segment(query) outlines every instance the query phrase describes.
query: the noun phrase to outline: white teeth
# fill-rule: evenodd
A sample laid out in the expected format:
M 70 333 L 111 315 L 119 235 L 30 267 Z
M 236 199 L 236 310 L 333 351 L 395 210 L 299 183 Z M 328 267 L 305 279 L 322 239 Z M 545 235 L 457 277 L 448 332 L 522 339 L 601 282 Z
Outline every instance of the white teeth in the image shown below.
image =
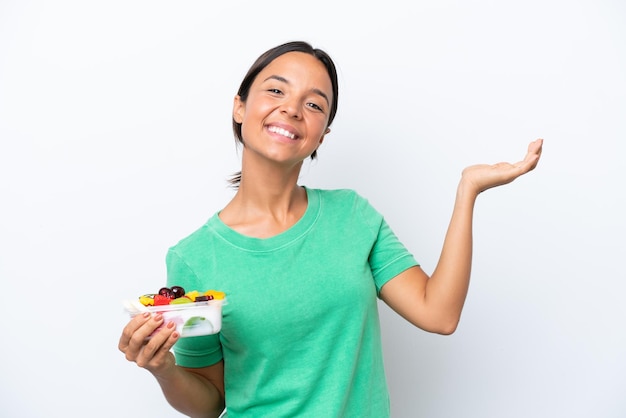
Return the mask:
M 277 133 L 283 136 L 287 137 L 291 139 L 295 139 L 295 135 L 284 129 L 279 127 L 273 126 L 271 126 L 267 129 L 271 132 Z

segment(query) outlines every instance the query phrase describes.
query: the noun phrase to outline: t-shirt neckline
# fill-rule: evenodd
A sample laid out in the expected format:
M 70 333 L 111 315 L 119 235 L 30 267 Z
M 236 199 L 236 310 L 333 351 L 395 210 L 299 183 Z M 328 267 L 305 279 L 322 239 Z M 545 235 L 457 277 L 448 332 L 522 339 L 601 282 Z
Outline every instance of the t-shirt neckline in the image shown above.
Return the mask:
M 306 235 L 313 226 L 319 215 L 321 207 L 321 201 L 318 190 L 303 186 L 307 194 L 307 207 L 302 217 L 293 225 L 288 229 L 276 235 L 266 238 L 257 238 L 244 235 L 236 231 L 224 223 L 219 216 L 219 212 L 215 213 L 209 220 L 207 224 L 212 229 L 221 237 L 232 245 L 244 250 L 261 252 L 266 251 L 273 251 L 282 247 L 291 245 L 294 242 Z

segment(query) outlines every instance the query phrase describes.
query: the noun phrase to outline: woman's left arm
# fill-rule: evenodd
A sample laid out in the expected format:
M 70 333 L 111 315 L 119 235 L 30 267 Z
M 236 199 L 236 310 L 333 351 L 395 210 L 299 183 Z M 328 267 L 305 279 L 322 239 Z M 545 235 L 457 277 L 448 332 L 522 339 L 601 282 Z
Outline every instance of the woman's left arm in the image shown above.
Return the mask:
M 386 283 L 381 289 L 380 296 L 388 305 L 411 323 L 427 331 L 443 334 L 451 334 L 456 330 L 469 286 L 472 259 L 472 232 L 473 212 L 476 198 L 482 192 L 490 188 L 510 183 L 517 178 L 535 168 L 541 155 L 543 140 L 539 139 L 529 145 L 527 154 L 523 160 L 513 164 L 504 162 L 492 165 L 474 165 L 464 169 L 458 187 L 453 211 L 439 260 L 435 269 L 430 277 L 419 267 L 413 267 L 401 273 Z

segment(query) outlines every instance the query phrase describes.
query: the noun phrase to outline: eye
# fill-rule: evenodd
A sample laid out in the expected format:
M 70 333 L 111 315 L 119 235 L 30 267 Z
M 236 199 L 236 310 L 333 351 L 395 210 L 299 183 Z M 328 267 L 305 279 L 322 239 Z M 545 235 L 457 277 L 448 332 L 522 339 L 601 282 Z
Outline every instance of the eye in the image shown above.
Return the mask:
M 278 94 L 282 94 L 282 91 L 280 89 L 276 88 L 269 88 L 267 91 L 271 93 Z
M 322 107 L 314 103 L 310 102 L 306 104 L 308 105 L 307 106 L 312 108 L 318 111 L 322 112 L 325 110 Z

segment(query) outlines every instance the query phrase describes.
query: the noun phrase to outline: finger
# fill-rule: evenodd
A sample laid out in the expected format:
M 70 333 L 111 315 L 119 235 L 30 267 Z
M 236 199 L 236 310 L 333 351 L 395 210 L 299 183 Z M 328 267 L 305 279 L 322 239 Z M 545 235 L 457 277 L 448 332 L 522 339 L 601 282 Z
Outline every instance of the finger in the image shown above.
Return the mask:
M 175 328 L 175 323 L 169 322 L 162 327 L 153 334 L 150 339 L 145 345 L 143 349 L 143 355 L 149 358 L 153 357 L 166 343 L 169 337 Z
M 157 314 L 147 318 L 137 330 L 132 334 L 125 352 L 127 359 L 131 361 L 137 361 L 137 359 L 140 355 L 146 343 L 159 327 L 163 326 L 163 318 L 161 314 Z
M 529 144 L 527 153 L 524 158 L 525 159 L 513 165 L 522 171 L 523 174 L 535 168 L 538 163 L 539 159 L 541 155 L 543 144 L 543 139 L 537 139 Z
M 159 367 L 164 361 L 165 356 L 169 355 L 171 349 L 177 340 L 179 336 L 175 329 L 175 325 L 173 322 L 169 322 L 154 333 L 148 342 L 143 347 L 141 352 L 136 361 L 137 365 L 141 367 Z
M 150 317 L 150 313 L 146 312 L 141 315 L 134 316 L 124 328 L 121 336 L 118 343 L 118 349 L 123 352 L 125 352 L 128 346 L 130 341 L 135 333 Z

